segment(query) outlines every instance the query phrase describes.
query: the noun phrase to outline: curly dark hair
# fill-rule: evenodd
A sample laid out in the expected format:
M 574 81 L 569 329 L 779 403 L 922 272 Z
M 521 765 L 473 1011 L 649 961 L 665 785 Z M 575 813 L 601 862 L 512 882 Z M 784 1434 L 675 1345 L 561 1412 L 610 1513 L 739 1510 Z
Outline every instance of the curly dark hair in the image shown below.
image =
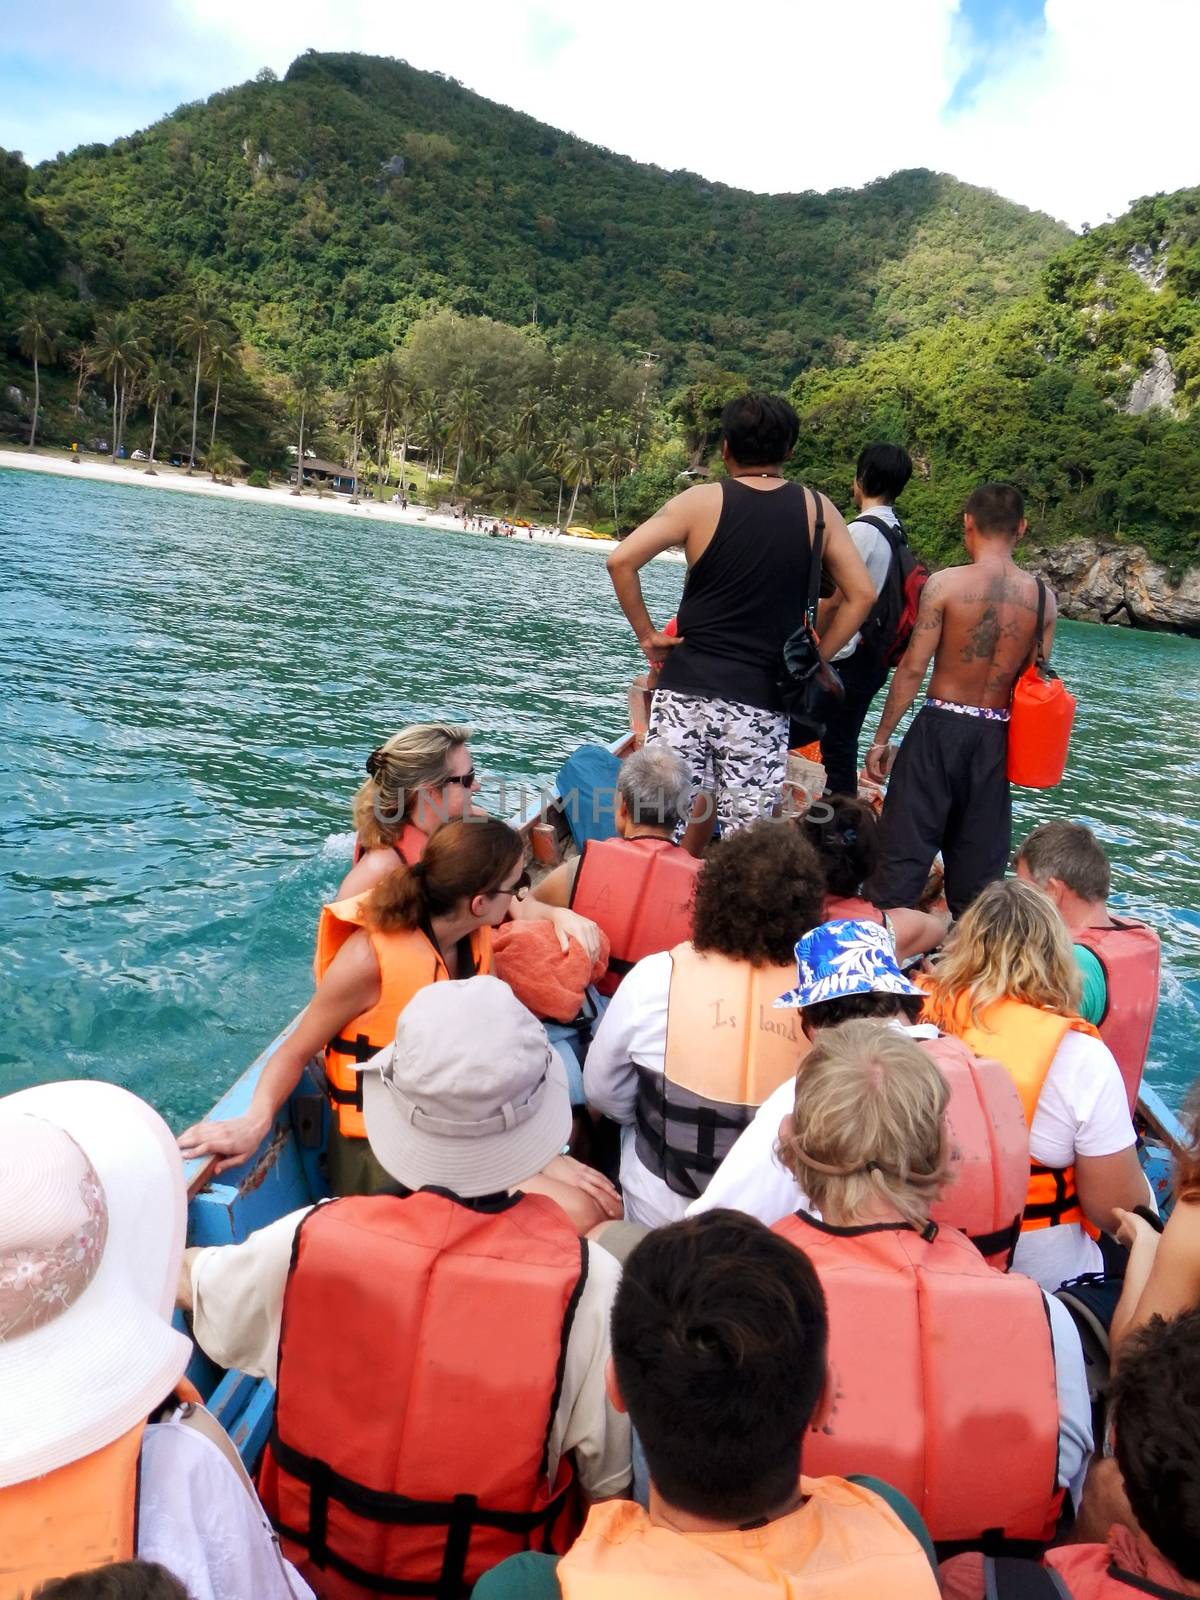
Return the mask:
M 797 825 L 815 848 L 823 863 L 827 890 L 831 895 L 849 897 L 858 895 L 862 885 L 874 870 L 878 860 L 878 822 L 872 808 L 864 801 L 849 796 L 831 796 L 822 801 L 799 819 Z
M 765 818 L 722 839 L 709 850 L 697 881 L 693 925 L 693 942 L 697 950 L 713 952 L 760 967 L 788 965 L 793 959 L 795 942 L 822 921 L 825 884 L 821 863 L 812 845 L 789 823 Z
M 814 1031 L 838 1026 L 849 1020 L 889 1020 L 898 1016 L 911 1026 L 919 1020 L 924 1006 L 924 997 L 873 992 L 864 994 L 836 997 L 801 1009 L 801 1016 L 804 1023 Z
M 1113 1390 L 1115 1452 L 1129 1502 L 1140 1527 L 1155 1546 L 1191 1582 L 1200 1581 L 1200 1310 L 1191 1310 L 1169 1321 L 1155 1315 L 1123 1344 Z

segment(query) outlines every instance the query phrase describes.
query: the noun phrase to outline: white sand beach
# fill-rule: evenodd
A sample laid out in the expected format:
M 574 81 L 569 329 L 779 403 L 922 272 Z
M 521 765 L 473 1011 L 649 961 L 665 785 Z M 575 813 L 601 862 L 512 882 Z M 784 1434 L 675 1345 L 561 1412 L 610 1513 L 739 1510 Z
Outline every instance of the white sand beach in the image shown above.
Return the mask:
M 132 487 L 188 493 L 328 515 L 358 517 L 405 526 L 425 526 L 477 537 L 487 536 L 473 529 L 464 529 L 462 520 L 412 504 L 406 509 L 366 498 L 353 505 L 346 495 L 308 490 L 297 496 L 282 484 L 263 490 L 236 481 L 228 485 L 212 481 L 207 474 L 188 475 L 185 470 L 157 464 L 152 475 L 138 462 L 117 462 L 84 454 L 78 462 L 73 461 L 69 452 L 45 453 L 0 448 L 0 467 L 88 479 Z M 606 554 L 615 547 L 611 540 L 578 538 L 547 527 L 517 530 L 513 538 Z M 682 554 L 671 551 L 656 559 L 683 560 Z

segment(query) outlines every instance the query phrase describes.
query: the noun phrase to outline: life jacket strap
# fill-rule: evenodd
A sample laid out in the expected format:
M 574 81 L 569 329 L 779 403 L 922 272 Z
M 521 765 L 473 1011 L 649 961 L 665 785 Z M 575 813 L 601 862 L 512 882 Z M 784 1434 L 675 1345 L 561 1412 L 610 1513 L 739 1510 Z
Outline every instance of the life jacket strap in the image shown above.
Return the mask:
M 1069 1213 L 1082 1214 L 1073 1182 L 1068 1184 L 1068 1169 L 1047 1167 L 1031 1162 L 1031 1179 L 1048 1177 L 1053 1180 L 1055 1192 L 1052 1199 L 1042 1202 L 1027 1202 L 1023 1214 L 1023 1222 L 1047 1221 L 1050 1226 L 1060 1225 L 1069 1219 Z
M 461 1600 L 469 1591 L 465 1576 L 472 1530 L 482 1525 L 528 1537 L 542 1530 L 545 1549 L 550 1549 L 552 1527 L 565 1506 L 573 1483 L 570 1477 L 542 1510 L 526 1512 L 501 1511 L 481 1506 L 473 1495 L 460 1495 L 449 1501 L 423 1501 L 375 1489 L 340 1474 L 320 1458 L 309 1456 L 284 1443 L 273 1425 L 269 1447 L 280 1469 L 309 1488 L 308 1530 L 296 1530 L 278 1520 L 273 1523 L 280 1535 L 306 1549 L 315 1566 L 332 1569 L 351 1581 L 380 1594 L 429 1597 L 433 1600 Z M 331 1499 L 362 1519 L 386 1525 L 444 1527 L 448 1529 L 440 1578 L 430 1582 L 397 1578 L 357 1566 L 328 1545 L 328 1507 Z
M 1010 1269 L 1017 1242 L 1020 1236 L 1022 1216 L 1018 1214 L 1010 1225 L 997 1229 L 985 1234 L 970 1234 L 969 1238 L 982 1255 L 989 1258 L 1003 1254 L 1006 1259 L 1005 1270 Z
M 330 1041 L 328 1050 L 351 1059 L 360 1064 L 369 1060 L 382 1047 L 372 1042 L 363 1034 L 359 1034 L 352 1040 L 340 1035 Z M 334 1082 L 327 1071 L 326 1076 L 326 1090 L 329 1099 L 334 1106 L 351 1106 L 358 1112 L 363 1112 L 362 1074 L 355 1074 L 354 1088 L 344 1088 Z

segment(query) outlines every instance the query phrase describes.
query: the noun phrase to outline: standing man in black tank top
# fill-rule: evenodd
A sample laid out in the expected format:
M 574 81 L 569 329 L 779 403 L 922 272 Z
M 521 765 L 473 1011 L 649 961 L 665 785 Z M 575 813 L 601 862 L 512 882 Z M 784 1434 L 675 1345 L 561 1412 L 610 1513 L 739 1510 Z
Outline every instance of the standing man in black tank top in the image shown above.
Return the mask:
M 844 598 L 819 648 L 826 661 L 850 640 L 874 603 L 874 587 L 837 510 L 828 499 L 783 478 L 782 466 L 796 444 L 800 423 L 792 406 L 777 396 L 747 394 L 727 405 L 723 413 L 721 451 L 729 478 L 692 487 L 675 497 L 626 538 L 606 563 L 620 604 L 651 667 L 661 667 L 647 738 L 668 743 L 686 763 L 692 792 L 715 792 L 717 819 L 724 834 L 772 811 L 780 800 L 786 771 L 789 718 L 781 707 L 778 685 L 784 641 L 802 624 L 809 585 L 810 539 L 819 500 L 825 523 L 823 564 Z M 646 609 L 638 575 L 642 566 L 663 550 L 683 546 L 689 570 L 673 638 L 656 629 Z

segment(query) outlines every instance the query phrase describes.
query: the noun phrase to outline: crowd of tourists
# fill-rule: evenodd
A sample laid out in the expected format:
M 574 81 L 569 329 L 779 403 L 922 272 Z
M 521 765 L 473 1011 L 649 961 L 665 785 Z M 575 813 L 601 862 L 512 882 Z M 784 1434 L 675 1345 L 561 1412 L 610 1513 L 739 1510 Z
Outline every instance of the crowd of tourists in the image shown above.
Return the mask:
M 931 576 L 910 607 L 912 566 L 896 505 L 912 466 L 898 445 L 863 450 L 848 525 L 826 497 L 782 477 L 797 421 L 781 399 L 749 395 L 726 409 L 723 478 L 678 495 L 609 557 L 616 594 L 645 652 L 652 690 L 644 742 L 619 764 L 610 829 L 532 879 L 523 835 L 480 809 L 469 727 L 444 722 L 404 728 L 372 751 L 354 803 L 355 861 L 315 920 L 314 997 L 261 1069 L 245 1112 L 172 1135 L 145 1102 L 112 1083 L 43 1084 L 0 1099 L 0 1597 L 459 1597 L 787 1595 L 822 1597 L 1200 1596 L 1200 1120 L 1191 1124 L 1165 1229 L 1139 1160 L 1133 1117 L 1159 986 L 1154 932 L 1109 910 L 1110 863 L 1092 830 L 1071 820 L 1042 823 L 1012 852 L 1005 718 L 1015 679 L 1053 641 L 1054 605 L 1012 558 L 1025 524 L 1015 489 L 983 485 L 963 511 L 970 565 Z M 229 1243 L 187 1249 L 181 1150 L 219 1181 L 249 1186 L 312 1062 L 330 1106 L 325 1198 Z M 254 1481 L 184 1375 L 193 1358 L 273 1385 L 274 1421 Z M 674 544 L 689 572 L 675 625 L 654 625 L 636 579 L 643 562 Z M 823 800 L 784 807 L 788 746 L 814 733 L 827 775 Z M 809 638 L 814 693 L 795 691 L 791 641 L 815 590 L 814 564 L 828 579 Z M 888 782 L 881 815 L 860 792 L 860 730 L 896 662 L 864 777 Z M 933 665 L 927 696 L 897 755 L 889 740 Z

